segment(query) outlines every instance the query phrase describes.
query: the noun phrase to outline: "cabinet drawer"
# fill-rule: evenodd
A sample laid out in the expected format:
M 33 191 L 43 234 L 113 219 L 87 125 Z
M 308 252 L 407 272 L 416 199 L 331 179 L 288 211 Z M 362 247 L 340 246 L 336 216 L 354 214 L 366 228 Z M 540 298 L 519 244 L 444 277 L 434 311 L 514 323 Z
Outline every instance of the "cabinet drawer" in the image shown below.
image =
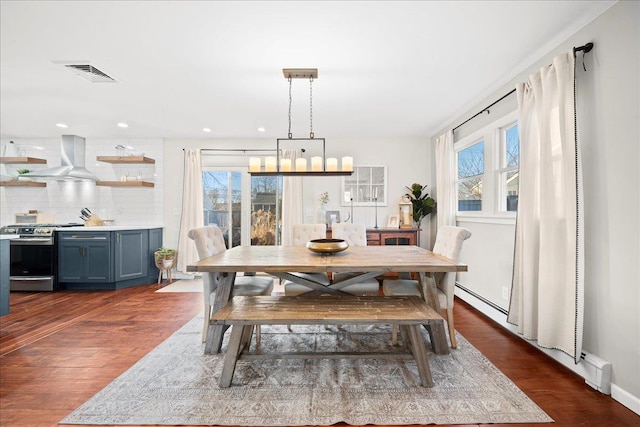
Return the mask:
M 367 241 L 370 242 L 379 242 L 380 240 L 380 233 L 372 232 L 367 232 L 366 237 Z
M 111 232 L 83 232 L 57 232 L 57 237 L 59 241 L 85 241 L 89 240 L 98 241 L 111 241 Z

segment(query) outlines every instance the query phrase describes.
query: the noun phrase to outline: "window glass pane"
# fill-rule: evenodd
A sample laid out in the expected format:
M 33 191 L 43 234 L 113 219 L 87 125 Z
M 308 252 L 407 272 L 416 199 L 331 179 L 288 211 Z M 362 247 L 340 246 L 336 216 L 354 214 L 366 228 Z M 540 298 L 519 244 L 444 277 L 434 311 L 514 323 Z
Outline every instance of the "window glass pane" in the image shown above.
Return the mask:
M 221 228 L 227 247 L 233 247 L 241 244 L 241 197 L 242 189 L 240 172 L 210 171 L 203 171 L 204 209 L 204 225 L 216 225 Z M 233 241 L 229 242 L 230 233 Z
M 458 184 L 458 211 L 482 211 L 482 177 L 475 177 L 460 181 Z
M 281 200 L 276 200 L 276 187 L 281 177 L 252 176 L 251 181 L 251 245 L 275 245 L 276 239 L 276 202 L 281 206 Z M 280 208 L 277 212 L 281 212 Z
M 459 179 L 482 175 L 484 172 L 484 141 L 481 141 L 458 152 L 458 177 Z
M 519 171 L 511 171 L 506 173 L 506 187 L 507 191 L 506 210 L 509 211 L 517 211 L 518 197 Z
M 519 140 L 518 127 L 519 126 L 515 125 L 505 131 L 505 166 L 509 167 L 519 166 Z

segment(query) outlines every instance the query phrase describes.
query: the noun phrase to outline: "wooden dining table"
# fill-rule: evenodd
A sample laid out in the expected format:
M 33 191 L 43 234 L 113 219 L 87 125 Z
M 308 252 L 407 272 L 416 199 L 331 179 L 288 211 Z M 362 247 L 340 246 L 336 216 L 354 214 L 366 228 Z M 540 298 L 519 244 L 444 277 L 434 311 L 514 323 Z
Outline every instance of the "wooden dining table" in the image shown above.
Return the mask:
M 237 246 L 187 266 L 188 272 L 210 272 L 219 273 L 219 282 L 213 307 L 215 313 L 231 300 L 236 273 L 243 272 L 263 272 L 308 286 L 311 294 L 323 293 L 348 296 L 341 288 L 365 279 L 382 275 L 388 272 L 416 273 L 425 299 L 438 314 L 440 311 L 434 273 L 467 271 L 467 266 L 417 246 L 407 245 L 401 246 L 353 246 L 344 251 L 331 254 L 322 254 L 313 252 L 303 246 Z M 316 273 L 329 273 L 346 272 L 358 274 L 343 281 L 332 282 L 328 287 L 309 278 L 299 277 L 295 272 Z M 216 353 L 220 351 L 225 327 L 218 324 L 210 324 L 204 353 Z

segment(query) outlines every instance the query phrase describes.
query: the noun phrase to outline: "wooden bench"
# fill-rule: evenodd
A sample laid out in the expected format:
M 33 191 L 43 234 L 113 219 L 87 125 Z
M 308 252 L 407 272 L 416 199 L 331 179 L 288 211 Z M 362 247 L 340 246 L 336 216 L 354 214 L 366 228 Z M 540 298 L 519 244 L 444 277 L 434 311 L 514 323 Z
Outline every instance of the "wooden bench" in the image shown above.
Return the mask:
M 385 297 L 338 297 L 328 296 L 310 297 L 244 296 L 234 298 L 212 316 L 212 323 L 233 327 L 231 333 L 220 379 L 220 387 L 230 387 L 237 360 L 244 359 L 303 358 L 362 358 L 415 359 L 423 387 L 430 387 L 434 385 L 429 367 L 425 343 L 420 331 L 420 325 L 424 325 L 430 334 L 433 351 L 437 354 L 447 354 L 448 349 L 443 318 L 421 299 L 415 296 Z M 383 353 L 363 352 L 308 352 L 274 353 L 248 352 L 253 329 L 256 325 L 288 325 L 291 324 L 325 325 L 340 324 L 353 324 L 357 325 L 386 324 L 399 326 L 403 336 L 403 342 L 410 352 L 387 352 Z

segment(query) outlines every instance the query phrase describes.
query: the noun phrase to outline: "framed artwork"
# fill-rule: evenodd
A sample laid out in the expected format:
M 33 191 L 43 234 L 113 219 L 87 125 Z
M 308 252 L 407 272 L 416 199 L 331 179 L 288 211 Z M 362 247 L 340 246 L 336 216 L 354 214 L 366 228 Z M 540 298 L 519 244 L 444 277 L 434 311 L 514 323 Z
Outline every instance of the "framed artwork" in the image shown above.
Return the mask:
M 334 223 L 339 223 L 340 221 L 340 212 L 338 211 L 327 211 L 326 214 L 326 223 L 327 227 L 331 228 Z
M 399 215 L 389 215 L 388 221 L 387 224 L 387 228 L 399 228 Z

